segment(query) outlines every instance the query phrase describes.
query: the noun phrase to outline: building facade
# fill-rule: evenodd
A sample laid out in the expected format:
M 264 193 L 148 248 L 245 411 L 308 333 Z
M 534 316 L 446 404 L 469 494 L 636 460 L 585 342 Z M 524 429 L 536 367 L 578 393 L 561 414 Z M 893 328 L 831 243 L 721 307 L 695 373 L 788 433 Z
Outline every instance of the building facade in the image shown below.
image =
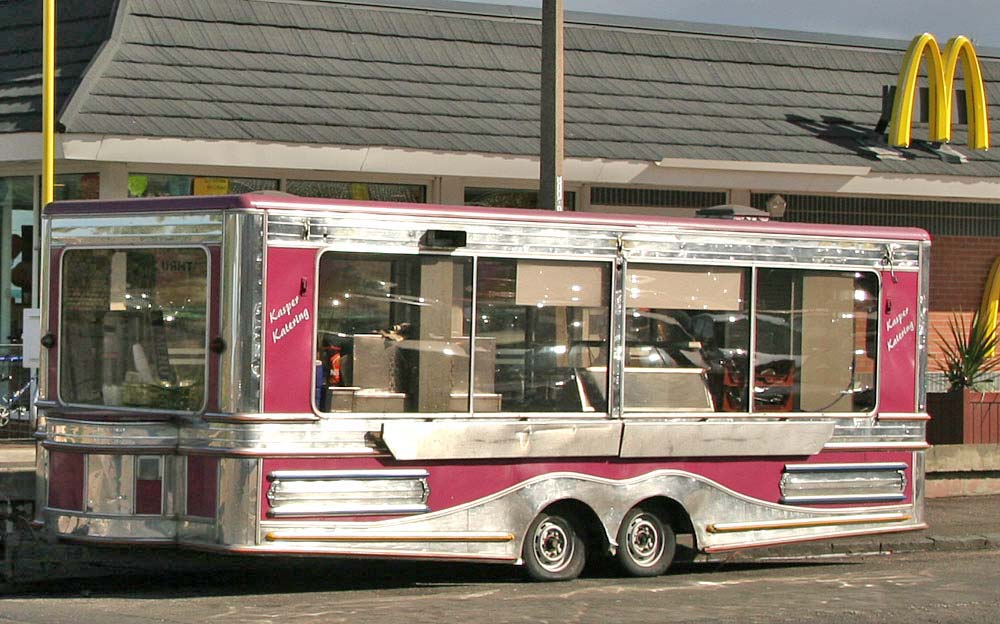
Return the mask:
M 537 10 L 442 1 L 284 0 L 58 0 L 56 198 L 122 198 L 270 190 L 312 196 L 473 205 L 537 206 L 541 16 Z M 978 307 L 988 269 L 1000 250 L 1000 155 L 966 148 L 967 122 L 963 107 L 956 106 L 951 144 L 928 140 L 925 87 L 920 87 L 910 147 L 891 147 L 886 138 L 891 101 L 908 42 L 569 13 L 566 17 L 565 204 L 578 211 L 687 215 L 702 207 L 731 203 L 766 209 L 776 218 L 799 221 L 923 227 L 933 234 L 931 305 L 933 322 Z M 0 20 L 9 32 L 0 43 L 0 329 L 10 343 L 20 339 L 22 309 L 37 303 L 37 252 L 41 142 L 41 2 L 13 0 L 0 6 Z M 1000 102 L 991 90 L 1000 78 L 1000 50 L 978 49 L 991 121 L 1000 120 Z M 967 99 L 960 72 L 955 102 Z

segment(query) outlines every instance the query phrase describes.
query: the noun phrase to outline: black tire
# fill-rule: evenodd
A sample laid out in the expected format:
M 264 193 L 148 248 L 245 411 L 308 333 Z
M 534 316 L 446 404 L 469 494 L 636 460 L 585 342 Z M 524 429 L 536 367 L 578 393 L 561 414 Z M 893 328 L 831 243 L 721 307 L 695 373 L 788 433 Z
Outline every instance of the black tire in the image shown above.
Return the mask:
M 526 533 L 522 550 L 522 555 L 528 575 L 534 580 L 545 582 L 573 580 L 578 577 L 584 568 L 586 561 L 586 546 L 572 522 L 560 515 L 544 512 L 536 517 Z
M 624 573 L 631 576 L 642 577 L 651 577 L 663 574 L 669 567 L 673 560 L 676 549 L 676 538 L 672 527 L 662 519 L 660 515 L 642 506 L 635 506 L 625 515 L 617 535 L 618 544 L 616 557 Z

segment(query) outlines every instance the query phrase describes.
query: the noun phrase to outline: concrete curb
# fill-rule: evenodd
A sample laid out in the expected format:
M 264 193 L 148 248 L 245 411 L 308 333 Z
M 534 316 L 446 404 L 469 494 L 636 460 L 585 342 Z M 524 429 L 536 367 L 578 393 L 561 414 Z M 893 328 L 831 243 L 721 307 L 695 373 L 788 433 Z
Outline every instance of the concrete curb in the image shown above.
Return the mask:
M 879 554 L 883 555 L 924 552 L 949 552 L 1000 549 L 1000 532 L 977 535 L 918 535 L 910 537 L 898 536 L 892 539 L 846 540 L 833 540 L 826 542 L 814 542 L 755 549 L 734 553 L 735 557 L 743 561 L 769 561 L 795 559 L 802 560 Z M 727 558 L 718 555 L 715 560 Z

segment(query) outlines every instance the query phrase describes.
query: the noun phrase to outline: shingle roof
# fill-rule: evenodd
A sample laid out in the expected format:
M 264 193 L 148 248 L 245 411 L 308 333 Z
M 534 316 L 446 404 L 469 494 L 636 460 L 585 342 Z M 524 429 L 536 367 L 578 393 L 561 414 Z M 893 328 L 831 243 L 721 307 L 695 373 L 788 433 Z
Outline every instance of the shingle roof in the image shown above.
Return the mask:
M 0 4 L 0 116 L 0 133 L 27 132 L 39 132 L 41 127 L 42 3 L 36 0 L 12 0 Z M 57 107 L 61 107 L 79 82 L 85 69 L 109 34 L 114 0 L 91 0 L 80 2 L 62 0 L 57 4 L 59 46 L 57 54 L 58 65 L 56 87 Z
M 268 141 L 524 155 L 538 153 L 539 23 L 536 12 L 483 9 L 462 13 L 449 4 L 374 6 L 357 2 L 246 0 L 123 0 L 113 38 L 91 68 L 61 119 L 68 132 Z M 871 166 L 874 171 L 1000 177 L 996 152 L 969 152 L 970 163 L 949 165 L 917 142 L 905 161 L 878 161 L 861 145 L 880 119 L 883 86 L 895 84 L 906 44 L 828 36 L 811 37 L 724 27 L 683 28 L 673 23 L 569 14 L 566 26 L 566 157 L 652 161 L 673 158 Z M 1000 120 L 1000 99 L 988 90 L 1000 77 L 1000 59 L 980 54 L 995 128 Z M 23 131 L 29 124 L 0 110 L 0 131 Z M 15 89 L 6 79 L 0 85 L 0 107 L 7 103 Z M 80 33 L 79 56 L 93 48 L 93 41 Z M 953 143 L 961 149 L 966 137 L 957 127 Z M 60 5 L 93 5 L 60 0 Z

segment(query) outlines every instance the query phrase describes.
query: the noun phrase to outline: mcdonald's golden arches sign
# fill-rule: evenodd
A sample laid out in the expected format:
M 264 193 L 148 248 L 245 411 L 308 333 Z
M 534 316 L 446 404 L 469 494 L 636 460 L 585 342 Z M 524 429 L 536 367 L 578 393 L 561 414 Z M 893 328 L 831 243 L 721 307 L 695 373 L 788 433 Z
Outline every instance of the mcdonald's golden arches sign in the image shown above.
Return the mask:
M 911 137 L 913 104 L 921 62 L 926 57 L 929 93 L 929 141 L 946 142 L 950 141 L 955 72 L 961 59 L 966 92 L 968 132 L 968 144 L 971 149 L 984 150 L 989 149 L 989 132 L 985 89 L 978 57 L 970 40 L 963 36 L 957 36 L 949 40 L 942 51 L 933 35 L 925 33 L 914 38 L 907 51 L 897 84 L 889 130 L 889 144 L 900 147 L 909 147 Z

